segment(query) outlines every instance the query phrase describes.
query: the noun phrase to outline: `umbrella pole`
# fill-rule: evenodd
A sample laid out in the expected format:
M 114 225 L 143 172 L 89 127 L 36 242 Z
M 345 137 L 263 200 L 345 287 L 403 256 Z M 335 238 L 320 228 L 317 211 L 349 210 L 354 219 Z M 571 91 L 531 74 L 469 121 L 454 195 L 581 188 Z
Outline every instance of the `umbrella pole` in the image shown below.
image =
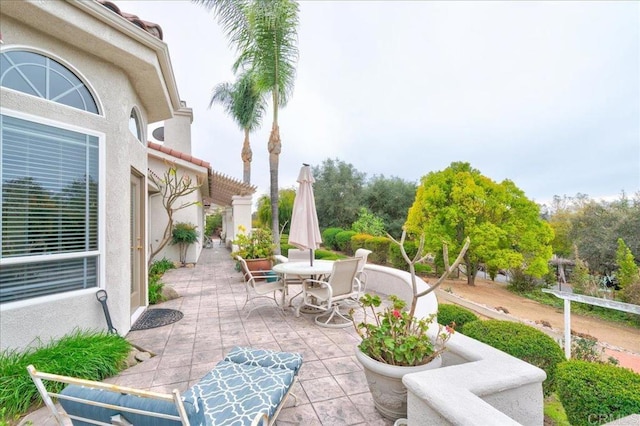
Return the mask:
M 313 250 L 311 249 L 309 249 L 310 257 L 310 266 L 313 266 Z

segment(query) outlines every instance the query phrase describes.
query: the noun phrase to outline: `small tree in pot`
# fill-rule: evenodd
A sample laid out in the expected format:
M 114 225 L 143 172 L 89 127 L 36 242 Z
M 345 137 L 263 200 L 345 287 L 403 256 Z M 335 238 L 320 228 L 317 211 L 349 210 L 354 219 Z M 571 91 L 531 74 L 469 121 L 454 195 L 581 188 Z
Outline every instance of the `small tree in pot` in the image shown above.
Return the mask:
M 376 408 L 384 416 L 394 420 L 406 416 L 406 389 L 402 383 L 402 377 L 406 374 L 440 366 L 441 360 L 439 356 L 445 349 L 445 344 L 453 332 L 453 327 L 439 325 L 436 335 L 432 336 L 428 331 L 436 317 L 436 313 L 420 318 L 415 316 L 418 299 L 434 291 L 461 263 L 470 243 L 468 238 L 453 264 L 449 266 L 447 245 L 443 243 L 443 257 L 445 261 L 445 270 L 438 280 L 427 289 L 419 291 L 415 271 L 415 265 L 425 260 L 429 255 L 424 253 L 424 234 L 420 239 L 418 250 L 412 259 L 408 256 L 404 247 L 406 234 L 404 230 L 400 242 L 389 236 L 392 241 L 399 245 L 403 257 L 409 266 L 412 290 L 412 298 L 409 310 L 404 312 L 406 302 L 393 295 L 389 297 L 391 305 L 380 313 L 374 310 L 382 304 L 379 295 L 365 295 L 360 300 L 365 313 L 363 322 L 353 324 L 362 340 L 355 355 L 363 365 Z M 373 321 L 368 320 L 372 317 L 366 314 L 369 310 L 373 315 Z
M 171 244 L 177 244 L 179 247 L 179 255 L 181 264 L 185 266 L 186 260 L 186 256 L 189 245 L 195 243 L 198 239 L 197 225 L 189 223 L 176 223 L 172 231 L 172 237 Z

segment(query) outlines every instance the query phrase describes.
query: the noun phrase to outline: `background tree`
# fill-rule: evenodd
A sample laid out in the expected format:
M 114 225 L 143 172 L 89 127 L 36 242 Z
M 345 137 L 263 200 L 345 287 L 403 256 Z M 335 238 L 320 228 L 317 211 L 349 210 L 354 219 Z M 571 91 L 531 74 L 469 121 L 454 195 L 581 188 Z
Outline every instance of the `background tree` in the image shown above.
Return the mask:
M 319 166 L 313 167 L 313 174 L 316 181 L 314 185 L 314 193 L 320 228 L 339 227 L 346 229 L 350 229 L 353 222 L 357 219 L 359 210 L 362 205 L 362 194 L 366 175 L 358 171 L 351 165 L 337 159 L 327 159 Z
M 297 38 L 298 14 L 298 4 L 292 0 L 195 0 L 214 12 L 230 42 L 236 49 L 239 55 L 234 65 L 234 72 L 240 69 L 252 70 L 255 74 L 256 86 L 260 93 L 271 95 L 273 111 L 273 122 L 268 144 L 270 176 L 270 193 L 273 241 L 276 246 L 276 254 L 280 254 L 280 245 L 278 211 L 278 190 L 279 157 L 281 150 L 281 141 L 279 131 L 278 116 L 279 108 L 285 106 L 293 91 L 295 76 L 295 66 L 298 57 Z
M 358 233 L 362 233 L 367 234 L 374 236 L 383 236 L 386 234 L 385 230 L 384 221 L 379 217 L 370 212 L 367 208 L 363 207 L 359 210 L 358 218 L 352 225 L 352 230 Z
M 175 212 L 193 205 L 201 204 L 197 201 L 186 201 L 180 202 L 181 198 L 194 192 L 201 186 L 201 182 L 194 182 L 189 175 L 185 174 L 178 176 L 176 165 L 171 165 L 165 172 L 162 178 L 151 172 L 148 175 L 149 180 L 154 183 L 159 190 L 162 199 L 162 203 L 168 218 L 163 235 L 161 240 L 155 249 L 150 245 L 151 252 L 148 261 L 148 267 L 150 267 L 153 260 L 158 253 L 171 241 L 174 222 L 173 216 Z
M 549 271 L 547 264 L 552 254 L 550 243 L 553 237 L 553 232 L 548 224 L 540 219 L 538 205 L 525 197 L 524 193 L 509 180 L 497 183 L 486 177 L 467 163 L 455 162 L 443 171 L 430 173 L 423 178 L 417 192 L 415 201 L 410 209 L 407 224 L 408 230 L 415 235 L 426 234 L 425 247 L 434 253 L 438 252 L 444 240 L 454 251 L 461 251 L 466 237 L 470 237 L 471 245 L 464 257 L 468 284 L 473 285 L 479 263 L 485 263 L 489 267 L 502 269 L 522 267 L 526 273 L 535 277 L 540 277 Z
M 293 205 L 296 193 L 295 189 L 281 189 L 279 192 L 279 207 L 278 211 L 279 217 L 279 223 L 281 226 L 281 233 L 288 234 L 293 210 Z M 256 216 L 259 224 L 263 227 L 269 227 L 272 222 L 271 217 L 271 212 L 270 197 L 266 195 L 262 195 L 258 200 Z
M 630 250 L 622 238 L 618 238 L 617 242 L 616 259 L 616 263 L 618 268 L 616 276 L 617 276 L 620 286 L 623 290 L 640 279 L 639 269 Z
M 364 186 L 363 195 L 363 203 L 368 209 L 372 213 L 383 220 L 386 231 L 395 238 L 400 238 L 407 214 L 415 198 L 417 185 L 412 182 L 405 181 L 397 177 L 385 178 L 383 175 L 375 176 Z
M 249 70 L 242 73 L 238 78 L 235 83 L 221 83 L 214 88 L 209 106 L 209 109 L 215 103 L 221 104 L 227 113 L 239 126 L 244 132 L 244 140 L 241 155 L 243 163 L 243 179 L 244 183 L 250 184 L 251 180 L 251 170 L 252 152 L 250 144 L 250 133 L 259 127 L 266 108 L 266 104 L 264 98 L 256 87 L 255 74 Z

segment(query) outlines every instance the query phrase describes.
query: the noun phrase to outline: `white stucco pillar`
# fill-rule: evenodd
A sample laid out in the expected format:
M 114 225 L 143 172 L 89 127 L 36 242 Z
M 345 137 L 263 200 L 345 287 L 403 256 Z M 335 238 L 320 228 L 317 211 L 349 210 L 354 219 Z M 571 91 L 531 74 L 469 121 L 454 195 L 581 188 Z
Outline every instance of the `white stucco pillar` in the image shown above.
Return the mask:
M 233 240 L 238 232 L 238 227 L 241 226 L 245 227 L 247 233 L 251 232 L 252 226 L 251 214 L 252 200 L 252 196 L 233 196 L 232 199 L 233 221 L 231 228 L 227 236 L 227 241 Z

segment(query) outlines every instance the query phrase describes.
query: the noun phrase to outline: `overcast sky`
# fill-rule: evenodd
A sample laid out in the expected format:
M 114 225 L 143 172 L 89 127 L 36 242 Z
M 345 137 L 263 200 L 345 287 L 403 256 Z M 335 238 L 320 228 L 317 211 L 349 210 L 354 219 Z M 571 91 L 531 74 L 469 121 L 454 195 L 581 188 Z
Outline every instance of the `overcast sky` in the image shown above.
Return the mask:
M 338 158 L 370 176 L 396 176 L 416 183 L 428 172 L 442 170 L 455 161 L 466 161 L 494 180 L 510 179 L 536 202 L 546 202 L 556 195 L 587 194 L 595 199 L 640 191 L 640 3 L 632 1 L 494 2 L 301 1 L 299 16 L 299 57 L 293 97 L 279 115 L 282 148 L 279 177 L 280 187 L 293 187 L 302 162 L 318 165 L 327 158 Z M 180 96 L 193 110 L 192 155 L 210 162 L 215 170 L 242 180 L 241 146 L 244 134 L 219 106 L 208 109 L 212 88 L 218 83 L 234 80 L 231 67 L 235 57 L 212 14 L 188 1 L 116 1 L 120 9 L 161 25 L 168 45 Z M 253 153 L 252 180 L 260 193 L 269 193 L 269 172 L 267 146 L 272 114 L 251 137 Z

